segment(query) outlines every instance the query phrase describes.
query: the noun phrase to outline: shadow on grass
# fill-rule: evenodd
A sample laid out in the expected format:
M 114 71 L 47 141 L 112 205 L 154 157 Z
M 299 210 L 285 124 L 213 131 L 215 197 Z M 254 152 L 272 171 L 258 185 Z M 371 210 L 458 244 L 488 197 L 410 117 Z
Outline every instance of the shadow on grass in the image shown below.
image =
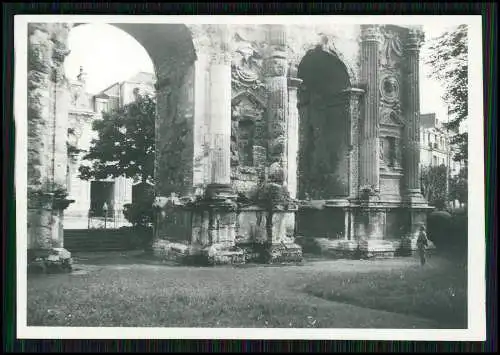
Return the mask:
M 364 273 L 353 273 L 349 275 L 338 275 L 332 274 L 317 278 L 305 286 L 304 292 L 323 299 L 350 304 L 367 308 L 381 310 L 422 317 L 437 321 L 444 328 L 467 328 L 467 268 L 461 257 L 456 255 L 451 259 L 446 259 L 446 262 L 425 265 L 424 267 L 417 265 L 401 270 L 394 269 L 389 271 Z

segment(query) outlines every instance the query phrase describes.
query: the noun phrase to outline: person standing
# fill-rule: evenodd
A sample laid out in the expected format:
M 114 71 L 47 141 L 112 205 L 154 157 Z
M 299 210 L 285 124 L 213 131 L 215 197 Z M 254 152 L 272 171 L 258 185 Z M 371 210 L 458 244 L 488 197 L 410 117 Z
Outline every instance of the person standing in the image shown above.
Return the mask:
M 428 246 L 428 240 L 426 232 L 426 229 L 424 225 L 421 225 L 417 241 L 417 246 L 420 258 L 420 262 L 422 266 L 425 265 L 426 261 L 426 249 Z

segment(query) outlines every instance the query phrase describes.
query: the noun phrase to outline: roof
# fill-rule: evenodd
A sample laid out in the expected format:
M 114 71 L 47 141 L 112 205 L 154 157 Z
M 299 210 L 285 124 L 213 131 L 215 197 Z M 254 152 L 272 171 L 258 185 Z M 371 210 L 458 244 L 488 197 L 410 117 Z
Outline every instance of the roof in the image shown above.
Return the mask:
M 105 97 L 100 95 L 106 95 L 107 99 L 108 98 L 110 97 L 105 94 L 104 93 L 116 85 L 120 85 L 124 83 L 125 82 L 142 83 L 149 84 L 153 85 L 155 83 L 156 79 L 156 78 L 155 74 L 150 73 L 146 72 L 139 72 L 127 80 L 125 80 L 120 82 L 116 82 L 110 85 L 104 89 L 98 92 L 94 97 Z
M 96 98 L 101 98 L 108 99 L 111 97 L 109 96 L 103 92 L 101 92 L 99 93 L 93 97 Z
M 129 82 L 148 83 L 154 83 L 155 81 L 155 75 L 151 73 L 143 72 L 139 72 L 127 80 L 125 81 Z
M 420 123 L 422 127 L 427 128 L 433 128 L 435 127 L 437 122 L 435 113 L 427 113 L 425 114 L 420 114 Z

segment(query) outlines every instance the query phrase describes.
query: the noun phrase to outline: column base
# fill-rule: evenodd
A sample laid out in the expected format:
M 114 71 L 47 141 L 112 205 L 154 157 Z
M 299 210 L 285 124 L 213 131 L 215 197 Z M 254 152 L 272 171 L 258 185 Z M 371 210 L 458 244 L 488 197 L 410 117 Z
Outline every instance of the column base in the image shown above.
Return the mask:
M 359 254 L 360 258 L 383 258 L 381 259 L 393 258 L 395 255 L 396 249 L 394 245 L 391 241 L 383 240 L 359 240 Z
M 354 210 L 353 236 L 360 239 L 373 240 L 382 240 L 384 237 L 386 213 L 385 209 L 379 208 L 381 207 L 367 205 L 359 209 Z
M 236 198 L 236 194 L 235 194 L 231 184 L 210 184 L 206 187 L 205 196 L 207 199 L 216 200 L 221 200 L 232 199 Z
M 245 254 L 244 250 L 234 245 L 223 243 L 217 243 L 203 249 L 200 255 L 200 260 L 204 262 L 209 265 L 216 265 L 239 264 L 244 264 L 246 260 Z
M 420 191 L 421 190 L 408 190 L 405 195 L 403 199 L 403 200 L 406 204 L 413 205 L 427 205 L 427 202 L 424 197 Z
M 72 260 L 70 252 L 63 248 L 53 248 L 49 249 L 28 249 L 28 274 L 53 273 L 66 273 L 72 271 Z

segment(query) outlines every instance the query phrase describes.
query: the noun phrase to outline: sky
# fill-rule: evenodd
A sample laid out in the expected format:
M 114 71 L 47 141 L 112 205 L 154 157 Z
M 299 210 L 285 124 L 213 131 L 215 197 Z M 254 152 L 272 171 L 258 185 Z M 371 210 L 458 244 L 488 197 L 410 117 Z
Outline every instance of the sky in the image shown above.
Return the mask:
M 75 79 L 79 72 L 81 65 L 87 74 L 87 88 L 89 92 L 94 94 L 117 82 L 128 79 L 140 71 L 154 73 L 153 64 L 148 54 L 141 44 L 125 32 L 110 25 L 102 24 L 89 24 L 79 26 L 71 30 L 69 40 L 69 47 L 71 51 L 65 62 L 65 68 L 67 77 Z M 421 59 L 420 71 L 421 113 L 428 113 L 435 112 L 438 119 L 446 121 L 447 109 L 441 98 L 443 91 L 439 83 L 427 77 L 431 69 Z M 426 34 L 426 39 L 431 39 L 450 29 L 449 25 L 444 25 L 437 22 L 424 25 L 424 30 Z M 426 48 L 425 43 L 422 50 L 424 56 Z

